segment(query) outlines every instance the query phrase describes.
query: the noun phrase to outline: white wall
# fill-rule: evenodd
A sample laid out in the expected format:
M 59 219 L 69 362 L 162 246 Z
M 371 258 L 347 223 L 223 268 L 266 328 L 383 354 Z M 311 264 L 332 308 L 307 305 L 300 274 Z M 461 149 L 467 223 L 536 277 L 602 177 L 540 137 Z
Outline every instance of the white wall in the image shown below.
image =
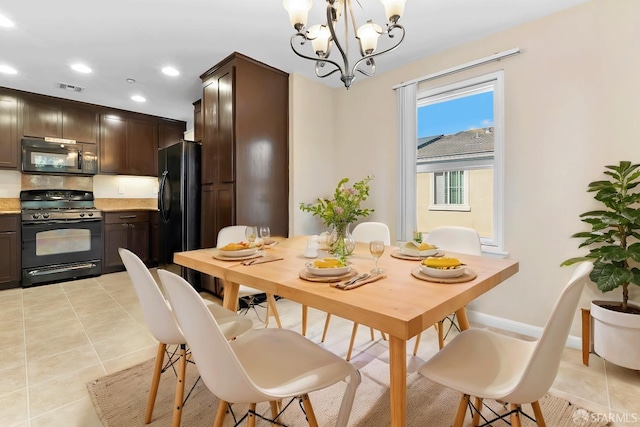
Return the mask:
M 17 171 L 4 170 L 0 170 L 0 198 L 19 198 L 20 193 L 21 189 L 21 173 Z
M 158 188 L 158 179 L 154 177 L 150 177 L 115 175 L 96 175 L 93 179 L 94 198 L 124 198 L 128 199 L 139 198 L 146 198 L 153 199 L 157 198 Z
M 336 176 L 347 176 L 357 179 L 373 173 L 371 205 L 376 211 L 371 219 L 386 222 L 396 234 L 396 134 L 397 124 L 394 85 L 515 47 L 522 49 L 520 55 L 441 79 L 429 85 L 440 85 L 503 69 L 505 77 L 505 248 L 520 264 L 520 272 L 475 302 L 471 309 L 495 316 L 541 327 L 573 269 L 558 267 L 563 260 L 587 252 L 578 248 L 579 241 L 568 236 L 587 229 L 578 218 L 579 214 L 597 206 L 585 188 L 589 182 L 603 178 L 603 166 L 623 160 L 640 162 L 640 126 L 639 113 L 640 85 L 637 81 L 640 59 L 637 49 L 640 44 L 640 2 L 633 0 L 595 0 L 538 20 L 431 56 L 384 74 L 356 81 L 350 90 L 334 89 L 332 103 L 322 96 L 322 104 L 334 105 L 333 116 L 327 119 L 334 131 L 336 151 L 331 157 Z M 324 157 L 305 162 L 299 157 L 292 157 L 292 181 L 296 183 L 292 209 L 296 212 L 299 199 L 317 194 L 323 185 L 305 166 L 328 158 Z M 302 145 L 315 154 L 320 150 L 318 137 L 300 140 L 316 132 L 307 129 L 314 119 L 300 116 L 300 102 L 292 102 L 292 146 Z M 293 97 L 308 107 L 313 97 L 306 84 L 294 87 Z M 581 305 L 588 306 L 588 300 L 603 296 L 591 284 L 583 296 Z M 292 215 L 292 230 L 299 232 L 306 230 L 301 221 L 307 221 L 305 215 Z M 632 289 L 632 298 L 640 301 L 640 289 Z M 580 335 L 577 316 L 571 334 Z M 604 297 L 618 300 L 620 292 L 614 291 Z

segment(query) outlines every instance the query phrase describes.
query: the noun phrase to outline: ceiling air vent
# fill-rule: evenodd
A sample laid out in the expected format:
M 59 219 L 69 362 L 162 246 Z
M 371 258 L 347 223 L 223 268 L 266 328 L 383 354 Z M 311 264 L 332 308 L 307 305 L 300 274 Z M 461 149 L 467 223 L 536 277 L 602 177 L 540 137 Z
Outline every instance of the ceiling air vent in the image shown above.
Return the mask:
M 81 87 L 69 84 L 61 83 L 57 83 L 57 86 L 58 88 L 74 92 L 82 92 L 86 89 Z

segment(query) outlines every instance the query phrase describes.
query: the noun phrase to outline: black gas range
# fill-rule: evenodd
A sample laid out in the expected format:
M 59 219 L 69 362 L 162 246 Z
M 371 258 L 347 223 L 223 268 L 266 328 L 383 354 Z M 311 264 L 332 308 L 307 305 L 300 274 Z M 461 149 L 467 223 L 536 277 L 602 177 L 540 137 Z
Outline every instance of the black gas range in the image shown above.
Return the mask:
M 27 190 L 20 193 L 22 225 L 22 286 L 26 287 L 65 280 L 100 275 L 102 268 L 103 249 L 102 234 L 102 212 L 94 207 L 94 197 L 92 192 L 73 190 Z

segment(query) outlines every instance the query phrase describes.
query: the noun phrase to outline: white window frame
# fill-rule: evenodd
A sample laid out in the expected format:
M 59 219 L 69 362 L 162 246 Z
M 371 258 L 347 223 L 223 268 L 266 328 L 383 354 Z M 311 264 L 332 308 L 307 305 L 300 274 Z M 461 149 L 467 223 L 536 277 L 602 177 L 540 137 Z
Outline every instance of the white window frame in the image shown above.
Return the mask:
M 430 186 L 431 192 L 429 210 L 436 211 L 456 211 L 469 212 L 471 209 L 469 203 L 469 176 L 468 169 L 462 169 L 464 170 L 446 171 L 442 171 L 430 173 Z M 454 204 L 450 203 L 440 204 L 436 203 L 436 189 L 435 174 L 439 173 L 443 173 L 447 174 L 452 172 L 464 172 L 463 177 L 463 203 L 459 204 Z M 445 182 L 445 191 L 447 191 L 447 182 Z
M 502 70 L 438 87 L 432 87 L 417 91 L 417 84 L 409 85 L 398 90 L 399 107 L 398 111 L 399 133 L 399 186 L 400 192 L 398 212 L 398 241 L 409 241 L 412 237 L 412 232 L 417 226 L 417 199 L 415 183 L 417 173 L 453 170 L 465 170 L 493 168 L 494 201 L 493 212 L 493 238 L 482 239 L 483 250 L 492 253 L 504 253 L 504 90 L 504 72 Z M 441 163 L 436 166 L 422 164 L 416 166 L 417 118 L 417 111 L 419 100 L 440 94 L 463 93 L 465 88 L 480 85 L 484 83 L 493 84 L 494 100 L 494 150 L 493 157 L 472 160 L 456 159 L 446 163 Z

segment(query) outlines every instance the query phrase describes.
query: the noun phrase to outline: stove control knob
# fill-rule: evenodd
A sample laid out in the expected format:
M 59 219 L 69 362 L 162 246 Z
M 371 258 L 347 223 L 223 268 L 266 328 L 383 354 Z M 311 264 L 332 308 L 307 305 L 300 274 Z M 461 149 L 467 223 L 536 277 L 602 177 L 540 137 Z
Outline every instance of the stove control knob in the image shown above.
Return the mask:
M 47 218 L 49 218 L 49 214 L 47 213 L 45 213 L 41 216 L 46 219 Z
M 95 214 L 93 212 L 89 212 L 88 215 L 90 217 L 91 217 Z
M 33 215 L 32 213 L 32 218 L 34 219 L 38 219 L 40 216 L 40 214 L 38 213 L 34 213 Z
M 79 215 L 81 218 L 85 216 L 85 213 L 79 213 Z

